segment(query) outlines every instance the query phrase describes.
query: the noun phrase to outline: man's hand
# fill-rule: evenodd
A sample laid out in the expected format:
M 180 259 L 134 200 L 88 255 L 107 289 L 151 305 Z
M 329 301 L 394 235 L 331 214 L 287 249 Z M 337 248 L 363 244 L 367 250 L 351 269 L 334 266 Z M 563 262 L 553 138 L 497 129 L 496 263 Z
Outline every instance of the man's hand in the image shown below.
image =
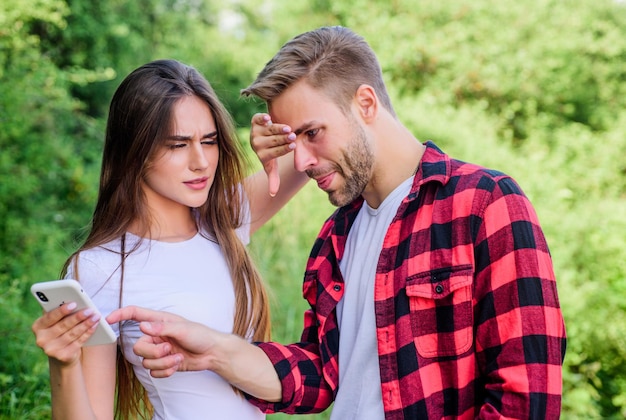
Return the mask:
M 109 323 L 115 323 L 121 320 L 132 320 L 140 322 L 140 329 L 145 335 L 140 338 L 133 347 L 134 352 L 143 359 L 143 366 L 151 371 L 151 375 L 158 378 L 171 376 L 175 371 L 184 371 L 213 370 L 211 352 L 215 342 L 224 335 L 201 324 L 190 321 L 171 313 L 155 311 L 133 306 L 129 306 L 114 311 L 106 318 Z
M 282 394 L 282 387 L 271 361 L 261 349 L 234 334 L 227 334 L 216 331 L 206 326 L 167 312 L 155 311 L 134 306 L 128 306 L 114 311 L 105 319 L 111 324 L 125 320 L 132 320 L 140 322 L 140 329 L 145 335 L 138 340 L 133 348 L 134 352 L 143 359 L 143 366 L 151 371 L 151 376 L 158 378 L 171 376 L 177 371 L 189 371 L 212 370 L 233 385 L 254 396 L 269 401 L 280 401 Z
M 281 124 L 273 124 L 269 115 L 261 113 L 256 113 L 251 120 L 250 143 L 253 150 L 254 150 L 262 164 L 265 171 L 268 176 L 269 192 L 272 197 L 276 195 L 279 189 L 280 181 L 278 163 L 276 159 L 292 151 L 296 146 L 295 142 L 296 136 L 291 130 L 289 126 Z

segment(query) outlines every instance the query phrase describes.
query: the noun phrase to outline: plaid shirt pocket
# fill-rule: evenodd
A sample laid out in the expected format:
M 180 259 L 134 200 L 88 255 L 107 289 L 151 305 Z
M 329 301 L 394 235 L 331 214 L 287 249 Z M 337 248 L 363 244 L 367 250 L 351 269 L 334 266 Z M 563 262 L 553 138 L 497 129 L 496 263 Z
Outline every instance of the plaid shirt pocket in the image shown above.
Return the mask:
M 471 348 L 473 341 L 473 323 L 472 290 L 473 271 L 471 265 L 463 265 L 433 270 L 408 277 L 406 285 L 406 294 L 409 299 L 411 326 L 417 351 L 421 357 L 428 358 L 458 356 L 466 352 Z

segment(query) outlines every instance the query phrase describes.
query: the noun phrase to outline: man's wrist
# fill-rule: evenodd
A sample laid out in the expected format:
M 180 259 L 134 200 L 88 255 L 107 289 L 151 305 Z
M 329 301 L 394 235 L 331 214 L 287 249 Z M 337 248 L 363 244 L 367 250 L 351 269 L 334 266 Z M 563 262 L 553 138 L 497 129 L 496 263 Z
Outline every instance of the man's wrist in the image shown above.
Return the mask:
M 220 354 L 223 354 L 223 360 L 219 361 L 220 367 L 216 372 L 234 386 L 255 397 L 268 401 L 277 402 L 282 399 L 282 386 L 271 361 L 262 349 L 235 335 L 229 335 L 220 342 Z

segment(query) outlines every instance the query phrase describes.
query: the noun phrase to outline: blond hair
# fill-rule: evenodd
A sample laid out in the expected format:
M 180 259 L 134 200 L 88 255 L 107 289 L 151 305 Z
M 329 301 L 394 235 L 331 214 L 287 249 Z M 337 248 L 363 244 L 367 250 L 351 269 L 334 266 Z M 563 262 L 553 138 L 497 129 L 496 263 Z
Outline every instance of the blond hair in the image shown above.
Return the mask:
M 364 38 L 347 28 L 338 26 L 320 28 L 299 35 L 288 41 L 266 65 L 251 85 L 241 91 L 241 95 L 259 97 L 271 107 L 271 102 L 296 82 L 304 79 L 312 87 L 325 93 L 346 113 L 359 86 L 366 84 L 374 88 L 383 106 L 395 117 L 395 112 L 388 95 L 379 63 L 375 54 Z

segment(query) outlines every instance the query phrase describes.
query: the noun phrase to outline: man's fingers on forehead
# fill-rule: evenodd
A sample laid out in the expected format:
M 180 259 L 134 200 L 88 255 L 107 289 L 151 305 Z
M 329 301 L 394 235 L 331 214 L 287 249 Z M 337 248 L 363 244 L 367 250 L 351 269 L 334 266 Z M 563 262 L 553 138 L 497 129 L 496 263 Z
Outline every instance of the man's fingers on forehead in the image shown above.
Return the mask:
M 292 150 L 289 145 L 290 144 L 284 144 L 276 148 L 272 149 L 272 157 L 274 158 L 278 158 L 285 155 L 286 154 Z
M 291 129 L 289 125 L 280 124 L 276 123 L 269 127 L 270 132 L 275 135 L 282 134 L 286 134 L 291 133 Z
M 283 137 L 281 136 L 273 136 L 271 142 L 272 147 L 276 147 L 283 146 L 285 143 L 285 141 Z
M 269 116 L 267 114 L 263 113 L 255 113 L 252 118 L 252 122 L 258 124 L 264 124 L 269 118 Z
M 258 117 L 257 122 L 262 125 L 264 124 L 268 126 L 272 125 L 271 117 L 269 115 L 265 114 L 258 114 Z

